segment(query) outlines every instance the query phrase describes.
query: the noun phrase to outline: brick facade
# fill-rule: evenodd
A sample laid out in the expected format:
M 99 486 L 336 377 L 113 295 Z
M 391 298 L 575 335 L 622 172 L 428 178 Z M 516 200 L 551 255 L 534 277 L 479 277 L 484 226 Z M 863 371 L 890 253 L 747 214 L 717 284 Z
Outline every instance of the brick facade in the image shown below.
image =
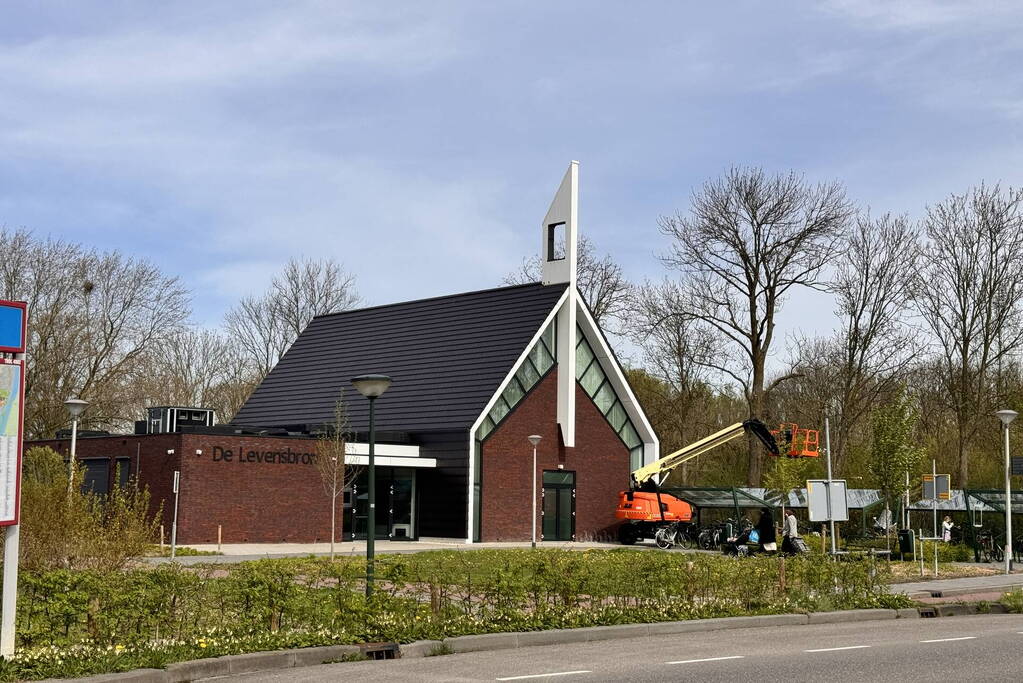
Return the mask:
M 614 515 L 618 492 L 628 487 L 630 471 L 629 451 L 582 389 L 576 384 L 576 446 L 568 449 L 560 444 L 556 413 L 557 397 L 557 367 L 516 406 L 483 444 L 481 493 L 482 497 L 481 541 L 519 541 L 530 539 L 532 449 L 526 437 L 539 433 L 543 438 L 537 449 L 537 471 L 562 469 L 576 472 L 575 537 L 578 541 L 614 537 L 619 522 Z M 541 522 L 538 508 L 537 521 L 539 539 Z M 538 502 L 542 479 L 538 473 Z
M 94 437 L 78 439 L 76 458 L 110 458 L 111 486 L 115 485 L 114 464 L 118 458 L 129 458 L 132 473 L 150 490 L 154 508 L 163 503 L 163 522 L 168 542 L 172 522 L 174 498 L 172 491 L 173 471 L 181 471 L 178 525 L 178 542 L 185 544 L 216 543 L 219 524 L 224 543 L 261 543 L 330 541 L 330 505 L 312 459 L 302 455 L 315 453 L 316 441 L 308 439 L 199 434 L 162 434 L 158 435 Z M 69 441 L 45 441 L 26 445 L 45 445 L 67 454 L 69 450 Z M 339 531 L 342 512 L 340 500 L 337 509 Z
M 316 442 L 311 439 L 190 433 L 129 436 L 86 437 L 78 440 L 77 458 L 110 458 L 110 487 L 115 486 L 115 462 L 129 460 L 131 474 L 151 491 L 154 509 L 162 503 L 165 534 L 169 542 L 173 510 L 173 471 L 182 472 L 177 537 L 181 544 L 216 543 L 219 524 L 224 543 L 323 542 L 329 540 L 330 506 L 314 464 L 302 454 L 315 454 Z M 576 448 L 561 447 L 556 419 L 557 367 L 524 398 L 484 443 L 482 457 L 482 541 L 529 540 L 532 452 L 527 436 L 540 433 L 537 471 L 562 469 L 576 473 L 575 540 L 614 538 L 618 522 L 614 516 L 616 493 L 628 487 L 630 462 L 628 450 L 581 388 L 576 385 Z M 465 476 L 447 481 L 441 477 L 447 470 L 421 470 L 417 486 L 421 512 L 417 532 L 433 529 L 429 517 L 437 516 L 429 504 L 431 494 L 446 501 L 446 511 L 461 516 L 461 527 L 454 518 L 442 530 L 450 535 L 464 534 L 465 504 Z M 68 440 L 28 443 L 49 446 L 67 455 L 69 448 Z M 467 453 L 458 447 L 449 457 L 466 461 Z M 441 435 L 459 445 L 467 435 Z M 341 534 L 342 506 L 338 503 L 338 538 L 347 538 Z M 538 501 L 542 485 L 538 474 Z M 538 509 L 538 539 L 541 523 Z

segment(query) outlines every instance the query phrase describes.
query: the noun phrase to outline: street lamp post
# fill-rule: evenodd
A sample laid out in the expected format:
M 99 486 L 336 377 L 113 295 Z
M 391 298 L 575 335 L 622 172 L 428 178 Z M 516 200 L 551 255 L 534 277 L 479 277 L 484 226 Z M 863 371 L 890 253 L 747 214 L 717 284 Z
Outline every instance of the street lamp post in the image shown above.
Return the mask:
M 391 380 L 388 376 L 376 374 L 358 376 L 351 380 L 357 391 L 369 400 L 369 446 L 367 480 L 368 492 L 367 551 L 366 583 L 365 592 L 367 598 L 371 597 L 373 589 L 374 577 L 375 543 L 375 431 L 374 418 L 375 400 L 385 392 L 391 384 Z
M 70 398 L 63 402 L 72 419 L 72 429 L 70 451 L 70 456 L 68 466 L 68 473 L 69 477 L 67 497 L 70 502 L 73 491 L 74 473 L 76 454 L 77 428 L 78 419 L 81 414 L 88 405 L 87 401 L 77 398 Z
M 1019 415 L 1015 410 L 1003 409 L 995 413 L 1002 422 L 1004 435 L 1005 483 L 1005 533 L 1006 537 L 1004 550 L 1005 556 L 1005 570 L 1008 575 L 1012 569 L 1012 521 L 1011 476 L 1011 468 L 1009 450 L 1009 424 Z
M 537 447 L 543 436 L 535 435 L 528 436 L 528 441 L 533 445 L 533 459 L 531 472 L 532 488 L 532 515 L 531 538 L 531 548 L 536 549 L 536 525 L 537 503 Z

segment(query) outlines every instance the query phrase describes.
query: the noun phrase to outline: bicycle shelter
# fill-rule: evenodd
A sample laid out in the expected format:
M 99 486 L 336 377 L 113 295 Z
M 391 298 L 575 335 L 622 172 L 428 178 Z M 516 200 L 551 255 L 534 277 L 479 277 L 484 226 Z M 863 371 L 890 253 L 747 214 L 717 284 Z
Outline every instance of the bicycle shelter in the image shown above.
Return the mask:
M 982 517 L 984 513 L 990 513 L 1000 519 L 1006 508 L 1005 490 L 993 489 L 965 489 L 951 491 L 949 500 L 936 502 L 929 500 L 920 500 L 909 506 L 909 511 L 931 511 L 936 508 L 938 512 L 966 512 L 969 518 L 970 542 L 974 550 L 975 560 L 979 562 L 979 550 L 976 535 L 978 514 Z M 1012 492 L 1011 497 L 1011 511 L 1013 515 L 1023 514 L 1023 492 Z
M 667 487 L 660 490 L 693 505 L 696 510 L 696 525 L 702 525 L 701 513 L 702 509 L 733 509 L 737 520 L 741 517 L 741 509 L 746 508 L 778 507 L 778 504 L 767 500 L 748 489 L 736 487 Z

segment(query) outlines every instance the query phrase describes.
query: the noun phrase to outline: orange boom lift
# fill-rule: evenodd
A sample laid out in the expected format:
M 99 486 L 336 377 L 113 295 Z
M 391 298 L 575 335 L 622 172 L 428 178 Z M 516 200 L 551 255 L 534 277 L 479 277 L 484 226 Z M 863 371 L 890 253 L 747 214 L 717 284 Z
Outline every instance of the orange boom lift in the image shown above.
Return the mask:
M 730 426 L 634 471 L 630 490 L 619 492 L 616 518 L 627 521 L 619 529 L 618 535 L 620 543 L 631 544 L 642 538 L 653 537 L 660 526 L 670 522 L 691 522 L 694 510 L 690 504 L 669 494 L 660 492 L 656 477 L 666 473 L 685 462 L 748 433 L 755 435 L 773 456 L 781 454 L 773 432 L 762 422 L 754 418 Z

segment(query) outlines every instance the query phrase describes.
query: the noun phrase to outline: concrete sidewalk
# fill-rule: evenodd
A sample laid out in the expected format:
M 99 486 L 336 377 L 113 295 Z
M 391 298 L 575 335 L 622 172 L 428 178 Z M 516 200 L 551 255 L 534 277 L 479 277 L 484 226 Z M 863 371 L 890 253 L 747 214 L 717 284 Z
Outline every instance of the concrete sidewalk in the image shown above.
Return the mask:
M 197 556 L 178 556 L 174 561 L 183 564 L 221 563 L 232 563 L 270 558 L 304 557 L 309 555 L 328 556 L 330 551 L 329 543 L 283 544 L 222 544 L 219 549 L 222 555 Z M 422 538 L 417 541 L 376 541 L 375 550 L 376 554 L 411 553 L 438 550 L 465 550 L 531 548 L 530 542 L 497 542 L 468 544 L 462 539 Z M 579 550 L 596 549 L 620 549 L 625 547 L 617 543 L 585 542 L 552 542 L 540 542 L 537 547 Z M 364 556 L 366 551 L 366 541 L 335 543 L 335 555 L 340 556 Z M 202 551 L 219 551 L 216 543 L 182 546 Z M 146 558 L 147 562 L 158 564 L 172 561 L 167 557 Z M 630 547 L 638 549 L 656 549 L 652 543 L 647 545 L 639 544 Z

